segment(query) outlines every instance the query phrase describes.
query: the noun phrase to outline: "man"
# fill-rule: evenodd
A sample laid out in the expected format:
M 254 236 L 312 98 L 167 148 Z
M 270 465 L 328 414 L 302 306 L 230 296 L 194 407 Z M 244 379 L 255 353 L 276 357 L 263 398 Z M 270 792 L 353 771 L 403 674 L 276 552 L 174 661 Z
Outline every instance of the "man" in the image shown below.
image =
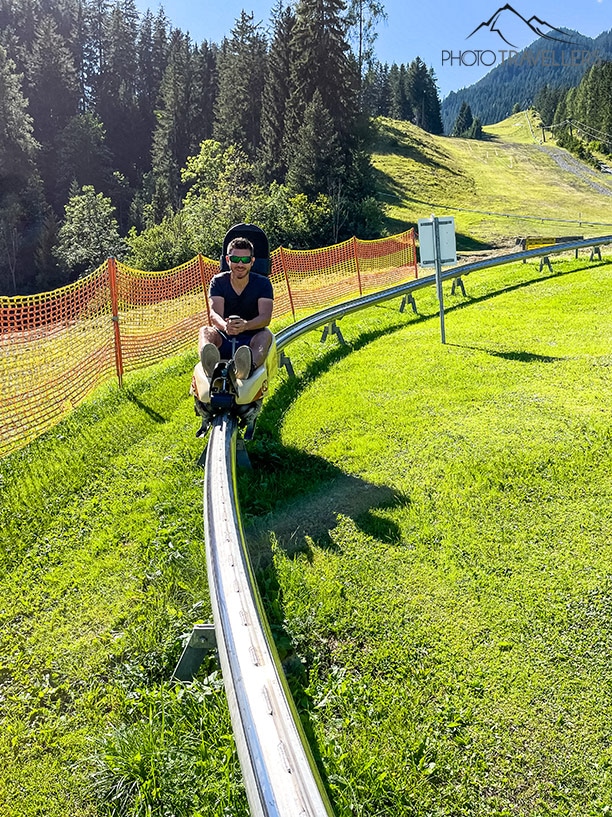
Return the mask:
M 254 247 L 248 238 L 236 237 L 228 244 L 226 259 L 229 269 L 214 276 L 210 284 L 209 295 L 211 325 L 201 327 L 199 334 L 199 349 L 202 366 L 207 376 L 211 377 L 216 364 L 222 359 L 232 361 L 234 375 L 240 379 L 247 379 L 252 371 L 264 362 L 273 338 L 268 327 L 271 321 L 273 308 L 273 290 L 269 279 L 252 271 L 254 260 Z

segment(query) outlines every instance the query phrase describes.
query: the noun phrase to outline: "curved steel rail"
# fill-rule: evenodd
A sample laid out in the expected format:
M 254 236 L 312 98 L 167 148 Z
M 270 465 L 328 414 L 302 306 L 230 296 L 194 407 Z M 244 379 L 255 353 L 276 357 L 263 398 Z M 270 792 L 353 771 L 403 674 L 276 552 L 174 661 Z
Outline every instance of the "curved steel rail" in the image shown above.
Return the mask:
M 430 275 L 384 290 L 366 295 L 334 306 L 307 317 L 280 331 L 276 336 L 277 351 L 280 353 L 286 346 L 304 334 L 360 309 L 394 298 L 405 295 L 435 284 L 435 275 Z M 603 245 L 612 243 L 612 235 L 547 246 L 530 250 L 493 257 L 469 264 L 459 265 L 443 271 L 441 276 L 443 281 L 455 279 L 474 271 L 530 259 L 541 256 L 548 256 L 566 251 Z
M 221 415 L 214 420 L 207 448 L 204 494 L 204 515 L 208 576 L 219 655 L 236 743 L 252 817 L 333 817 L 333 812 L 303 730 L 276 651 L 251 568 L 241 523 L 236 488 L 236 421 L 228 415 Z M 278 352 L 302 335 L 354 311 L 435 284 L 435 275 L 429 276 L 334 306 L 306 318 L 279 332 L 276 337 Z M 506 255 L 452 268 L 442 273 L 443 281 L 456 278 L 476 270 L 566 250 L 612 243 L 612 235 Z
M 303 730 L 276 651 L 250 565 L 241 524 L 236 489 L 236 421 L 227 414 L 215 418 L 208 443 L 204 492 L 204 515 L 208 576 L 219 655 L 236 743 L 252 817 L 331 817 L 333 813 Z

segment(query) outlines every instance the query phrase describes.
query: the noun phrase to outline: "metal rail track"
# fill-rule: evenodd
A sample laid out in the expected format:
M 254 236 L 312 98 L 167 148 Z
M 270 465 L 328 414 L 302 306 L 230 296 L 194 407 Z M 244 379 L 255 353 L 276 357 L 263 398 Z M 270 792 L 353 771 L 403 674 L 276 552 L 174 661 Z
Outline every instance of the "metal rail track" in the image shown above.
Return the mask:
M 276 337 L 277 350 L 281 353 L 286 346 L 305 333 L 326 325 L 346 315 L 381 302 L 399 297 L 411 295 L 418 290 L 435 284 L 435 275 L 429 275 L 394 287 L 345 302 L 318 312 L 299 321 L 278 333 Z M 612 243 L 612 235 L 575 241 L 498 256 L 468 264 L 455 266 L 442 272 L 442 280 L 446 281 L 460 278 L 472 272 L 519 261 L 524 261 L 541 256 L 548 256 L 566 251 L 603 245 Z
M 333 811 L 302 728 L 270 631 L 253 575 L 243 534 L 236 491 L 236 421 L 227 414 L 216 418 L 211 431 L 207 449 L 204 494 L 204 514 L 208 576 L 219 655 L 236 743 L 252 817 L 331 817 Z
M 252 817 L 333 817 L 333 810 L 302 727 L 270 631 L 251 567 L 241 523 L 236 487 L 236 419 L 222 414 L 213 423 L 206 452 L 204 495 L 204 515 L 208 577 L 218 650 L 237 748 Z M 435 284 L 435 275 L 423 278 L 331 307 L 298 322 L 277 334 L 277 349 L 282 358 L 284 347 L 302 335 L 358 310 Z M 442 273 L 443 280 L 455 279 L 477 270 L 579 248 L 612 243 L 612 235 L 506 255 L 452 268 Z

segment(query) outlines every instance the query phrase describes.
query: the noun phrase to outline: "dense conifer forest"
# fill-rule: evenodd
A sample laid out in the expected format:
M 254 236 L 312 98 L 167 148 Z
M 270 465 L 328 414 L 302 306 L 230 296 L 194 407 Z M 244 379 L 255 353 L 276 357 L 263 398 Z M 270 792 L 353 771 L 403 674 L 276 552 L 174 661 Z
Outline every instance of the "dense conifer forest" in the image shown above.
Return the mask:
M 167 269 L 201 252 L 215 258 L 228 225 L 241 220 L 255 220 L 269 231 L 271 244 L 301 247 L 330 243 L 355 234 L 367 239 L 381 235 L 383 221 L 370 163 L 370 114 L 382 113 L 409 119 L 434 132 L 441 132 L 440 103 L 434 76 L 417 57 L 409 66 L 379 66 L 373 58 L 374 24 L 385 12 L 374 0 L 345 6 L 343 0 L 301 0 L 290 6 L 278 1 L 265 28 L 243 11 L 221 43 L 195 41 L 169 23 L 164 12 L 139 14 L 132 0 L 0 0 L 0 294 L 10 295 L 52 289 L 88 272 L 110 255 L 146 269 Z
M 0 0 L 0 295 L 26 294 L 56 288 L 90 271 L 112 255 L 142 269 L 168 269 L 200 253 L 216 258 L 229 224 L 252 220 L 266 228 L 272 246 L 315 247 L 353 236 L 376 238 L 385 231 L 370 158 L 376 115 L 407 120 L 432 133 L 481 138 L 483 125 L 503 118 L 516 109 L 535 105 L 562 144 L 587 158 L 595 147 L 609 153 L 612 111 L 609 66 L 603 59 L 591 68 L 550 69 L 537 56 L 548 44 L 540 39 L 519 55 L 519 62 L 502 64 L 473 86 L 451 94 L 441 104 L 434 71 L 416 56 L 407 64 L 382 64 L 375 56 L 376 24 L 386 15 L 378 0 L 278 0 L 265 26 L 243 10 L 221 42 L 198 42 L 170 24 L 163 11 L 139 13 L 131 0 Z M 612 31 L 588 41 L 601 55 L 612 54 Z

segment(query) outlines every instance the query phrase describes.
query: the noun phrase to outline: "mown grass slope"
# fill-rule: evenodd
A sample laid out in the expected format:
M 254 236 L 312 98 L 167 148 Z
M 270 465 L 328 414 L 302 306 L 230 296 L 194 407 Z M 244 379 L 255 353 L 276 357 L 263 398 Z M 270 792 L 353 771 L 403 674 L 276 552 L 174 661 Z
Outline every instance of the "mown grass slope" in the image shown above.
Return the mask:
M 489 301 L 483 281 L 470 280 L 471 305 L 447 316 L 448 346 L 438 344 L 435 322 L 419 323 L 373 343 L 330 369 L 296 401 L 286 415 L 281 436 L 285 444 L 327 461 L 362 487 L 385 486 L 392 495 L 359 515 L 336 499 L 337 522 L 323 533 L 301 507 L 301 530 L 281 539 L 275 562 L 282 590 L 287 626 L 311 669 L 312 720 L 334 781 L 341 813 L 428 815 L 602 815 L 612 806 L 609 650 L 611 646 L 612 466 L 612 383 L 610 275 L 602 269 L 539 281 L 528 287 L 509 285 L 506 293 Z M 290 559 L 282 551 L 301 534 L 304 554 Z M 321 492 L 320 501 L 333 492 L 332 482 Z
M 555 273 L 539 273 L 537 261 L 469 275 L 466 296 L 447 294 L 446 346 L 440 345 L 434 292 L 418 294 L 418 317 L 391 303 L 342 319 L 346 347 L 311 334 L 288 349 L 299 377 L 280 373 L 264 405 L 256 437 L 249 445 L 253 471 L 240 473 L 239 492 L 251 551 L 273 632 L 338 815 L 597 817 L 612 811 L 611 588 L 612 266 L 580 260 L 553 260 Z M 202 447 L 188 391 L 195 354 L 187 354 L 101 390 L 56 429 L 0 463 L 0 813 L 9 817 L 163 817 L 213 817 L 248 814 L 219 673 L 210 659 L 191 686 L 169 682 L 186 633 L 210 616 L 204 557 L 199 457 Z M 489 128 L 485 143 L 431 137 L 404 123 L 380 122 L 377 164 L 398 230 L 447 206 L 568 218 L 611 221 L 609 197 L 592 186 L 606 179 L 562 170 L 559 159 L 535 145 L 524 114 Z M 529 233 L 550 234 L 552 226 L 456 211 L 461 247 L 471 250 Z M 559 224 L 554 234 L 610 232 Z
M 483 141 L 433 136 L 407 123 L 384 119 L 378 120 L 378 137 L 373 162 L 379 174 L 381 196 L 386 203 L 392 231 L 399 230 L 431 215 L 454 215 L 461 249 L 477 249 L 482 245 L 512 244 L 517 238 L 527 235 L 607 235 L 612 233 L 612 177 L 579 162 L 550 142 L 542 143 L 537 117 L 533 113 L 521 112 L 496 125 L 486 127 Z
M 342 320 L 346 347 L 311 334 L 288 349 L 299 377 L 279 375 L 264 405 L 257 436 L 249 446 L 254 470 L 240 474 L 239 495 L 266 610 L 338 815 L 602 815 L 612 807 L 611 612 L 612 266 L 579 261 L 555 261 L 555 273 L 540 274 L 534 262 L 469 275 L 467 297 L 447 295 L 447 345 L 441 346 L 433 291 L 418 295 L 419 316 L 398 311 L 399 303 L 388 303 Z M 181 648 L 181 636 L 210 615 L 204 560 L 197 424 L 188 393 L 193 354 L 128 378 L 125 390 L 105 389 L 56 429 L 0 464 L 1 648 L 0 811 L 8 817 L 168 814 L 212 817 L 247 814 L 224 698 L 214 663 L 206 663 L 193 686 L 168 682 Z

